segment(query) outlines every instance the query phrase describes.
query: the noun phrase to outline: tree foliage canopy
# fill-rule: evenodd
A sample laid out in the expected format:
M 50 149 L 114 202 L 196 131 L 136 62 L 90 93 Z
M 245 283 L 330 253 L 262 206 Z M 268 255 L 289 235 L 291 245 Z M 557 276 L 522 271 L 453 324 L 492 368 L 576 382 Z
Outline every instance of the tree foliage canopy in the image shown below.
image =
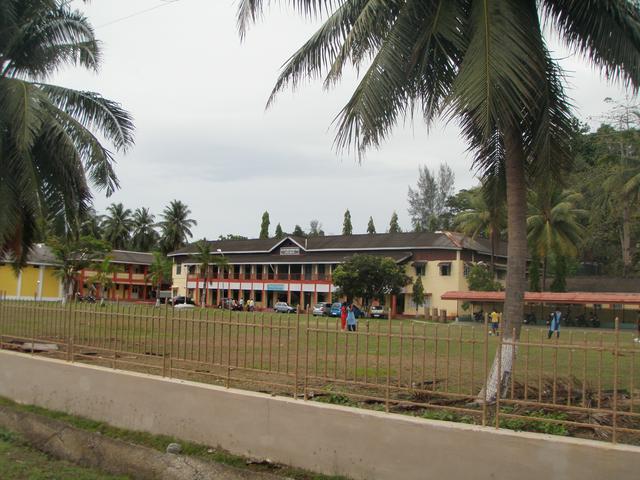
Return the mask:
M 373 299 L 383 300 L 387 294 L 398 294 L 410 281 L 409 277 L 405 274 L 402 268 L 395 263 L 392 259 L 378 256 L 357 254 L 336 268 L 332 276 L 333 282 L 348 299 L 362 298 L 366 306 Z
M 78 220 L 91 204 L 91 185 L 109 195 L 119 186 L 114 169 L 113 155 L 101 142 L 101 138 L 112 144 L 117 151 L 126 151 L 133 143 L 133 125 L 131 116 L 116 103 L 94 92 L 75 90 L 46 83 L 47 77 L 65 66 L 78 66 L 94 71 L 99 67 L 100 48 L 88 19 L 80 12 L 69 7 L 69 2 L 61 0 L 0 0 L 0 203 L 2 210 L 0 217 L 0 252 L 12 250 L 18 263 L 23 263 L 37 233 L 38 219 L 56 216 L 62 219 L 67 230 L 77 231 Z

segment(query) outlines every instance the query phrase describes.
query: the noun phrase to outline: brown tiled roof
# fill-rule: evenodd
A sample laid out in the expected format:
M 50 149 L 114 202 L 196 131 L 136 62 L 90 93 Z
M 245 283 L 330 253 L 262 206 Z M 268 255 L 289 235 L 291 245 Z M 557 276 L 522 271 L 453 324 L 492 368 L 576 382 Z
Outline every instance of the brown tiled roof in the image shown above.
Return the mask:
M 406 250 L 431 248 L 438 249 L 456 249 L 467 248 L 490 253 L 490 244 L 488 250 L 483 241 L 470 239 L 459 234 L 420 232 L 408 232 L 406 233 L 365 234 L 327 236 L 303 238 L 290 236 L 286 237 L 297 243 L 308 252 L 350 250 L 354 251 L 371 250 Z M 209 241 L 211 252 L 216 252 L 219 248 L 224 254 L 259 252 L 264 253 L 270 251 L 285 239 L 279 240 L 273 238 L 269 239 L 231 240 Z M 178 256 L 197 252 L 197 248 L 195 242 L 170 254 L 169 256 Z
M 113 263 L 139 264 L 142 265 L 151 265 L 153 262 L 153 254 L 151 253 L 120 250 L 113 250 L 110 254 Z
M 267 255 L 263 253 L 237 254 L 224 255 L 228 262 L 232 264 L 257 263 L 269 264 L 290 263 L 342 263 L 359 252 L 352 252 L 338 251 L 336 252 L 314 252 L 303 255 Z M 366 253 L 371 255 L 388 257 L 397 262 L 400 262 L 409 259 L 413 254 L 409 251 L 396 250 L 394 251 L 367 251 Z M 190 256 L 184 263 L 200 263 Z

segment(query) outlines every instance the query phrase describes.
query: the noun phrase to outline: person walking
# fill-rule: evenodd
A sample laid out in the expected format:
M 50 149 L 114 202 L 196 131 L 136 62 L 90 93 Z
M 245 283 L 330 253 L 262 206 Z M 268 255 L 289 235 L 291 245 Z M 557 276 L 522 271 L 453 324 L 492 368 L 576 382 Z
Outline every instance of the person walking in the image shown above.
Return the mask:
M 555 311 L 551 316 L 548 334 L 548 339 L 550 339 L 555 331 L 556 335 L 556 338 L 559 338 L 560 330 L 560 325 L 562 317 L 562 313 L 560 311 L 557 307 Z
M 345 331 L 347 320 L 347 315 L 348 315 L 346 302 L 343 302 L 341 306 L 340 313 L 341 311 L 341 329 Z
M 347 326 L 347 330 L 350 331 L 356 331 L 357 329 L 357 320 L 355 314 L 355 308 L 353 304 L 349 306 L 346 320 Z
M 497 309 L 493 308 L 490 314 L 491 326 L 491 330 L 490 334 L 493 335 L 498 335 L 498 329 L 499 325 L 500 315 L 496 310 Z

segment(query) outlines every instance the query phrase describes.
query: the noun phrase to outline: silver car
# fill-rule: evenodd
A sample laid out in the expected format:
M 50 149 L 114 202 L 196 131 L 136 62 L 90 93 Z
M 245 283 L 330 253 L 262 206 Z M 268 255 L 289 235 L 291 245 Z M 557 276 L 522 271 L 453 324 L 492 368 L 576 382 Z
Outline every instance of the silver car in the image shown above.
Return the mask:
M 331 304 L 329 303 L 319 303 L 314 306 L 313 311 L 313 313 L 312 311 L 313 316 L 329 316 L 331 312 Z
M 385 318 L 387 317 L 387 313 L 384 308 L 383 306 L 379 305 L 375 306 L 370 307 L 370 316 L 373 318 Z
M 278 313 L 293 313 L 297 312 L 295 308 L 287 304 L 287 302 L 277 302 L 274 306 L 274 311 Z

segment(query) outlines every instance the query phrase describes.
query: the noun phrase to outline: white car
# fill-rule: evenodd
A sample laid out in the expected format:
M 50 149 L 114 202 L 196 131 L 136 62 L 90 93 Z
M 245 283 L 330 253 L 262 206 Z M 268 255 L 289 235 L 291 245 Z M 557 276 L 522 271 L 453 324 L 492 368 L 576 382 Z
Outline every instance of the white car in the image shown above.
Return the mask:
M 325 316 L 325 315 L 329 316 L 331 311 L 331 304 L 329 303 L 320 303 L 315 305 L 312 312 L 313 316 Z
M 177 303 L 179 304 L 175 304 L 174 307 L 176 309 L 188 309 L 195 308 L 195 305 L 190 303 Z
M 293 307 L 288 305 L 287 302 L 277 302 L 274 306 L 274 311 L 278 313 L 295 313 L 296 311 L 297 310 Z

